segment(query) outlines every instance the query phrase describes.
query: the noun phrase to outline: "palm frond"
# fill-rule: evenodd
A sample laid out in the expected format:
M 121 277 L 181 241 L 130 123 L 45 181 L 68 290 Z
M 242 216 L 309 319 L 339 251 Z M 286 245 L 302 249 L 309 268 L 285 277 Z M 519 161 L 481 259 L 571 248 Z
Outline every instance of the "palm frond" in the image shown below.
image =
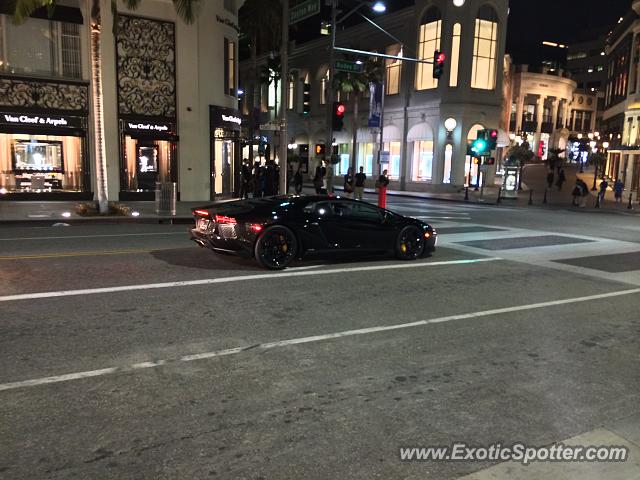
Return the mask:
M 12 16 L 12 21 L 16 24 L 20 24 L 27 20 L 32 13 L 39 8 L 44 7 L 52 8 L 55 4 L 55 0 L 15 0 L 14 12 Z
M 177 13 L 181 17 L 183 21 L 188 24 L 192 24 L 197 16 L 198 12 L 201 2 L 201 0 L 172 0 Z

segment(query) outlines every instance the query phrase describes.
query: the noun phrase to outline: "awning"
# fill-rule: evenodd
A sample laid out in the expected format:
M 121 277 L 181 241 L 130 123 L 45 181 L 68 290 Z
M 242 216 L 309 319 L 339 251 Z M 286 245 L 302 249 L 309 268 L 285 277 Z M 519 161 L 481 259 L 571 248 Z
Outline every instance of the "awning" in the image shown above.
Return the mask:
M 372 129 L 368 128 L 359 128 L 357 131 L 357 143 L 375 143 L 377 140 L 377 134 L 372 133 Z
M 46 6 L 35 9 L 30 16 L 33 18 L 79 24 L 83 24 L 83 17 L 80 9 L 76 7 L 57 5 L 49 10 Z M 0 9 L 0 14 L 13 15 L 15 6 L 15 2 L 10 1 L 8 2 L 1 2 Z
M 402 141 L 402 132 L 400 128 L 395 125 L 392 124 L 383 126 L 383 142 L 398 142 Z
M 497 147 L 506 147 L 511 145 L 511 140 L 507 131 L 500 129 L 498 131 Z
M 426 122 L 422 122 L 415 125 L 409 130 L 407 137 L 407 142 L 412 142 L 430 140 L 434 140 L 433 131 L 430 125 Z

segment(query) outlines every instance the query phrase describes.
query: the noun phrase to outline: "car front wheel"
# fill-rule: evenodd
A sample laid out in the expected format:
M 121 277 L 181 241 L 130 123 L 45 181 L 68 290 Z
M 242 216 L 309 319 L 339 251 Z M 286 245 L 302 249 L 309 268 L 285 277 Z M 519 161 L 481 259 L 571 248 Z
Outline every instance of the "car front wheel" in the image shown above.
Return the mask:
M 425 248 L 425 241 L 423 233 L 417 226 L 405 226 L 399 233 L 396 242 L 396 254 L 399 259 L 406 260 L 413 260 L 423 255 Z
M 296 257 L 298 248 L 298 244 L 295 235 L 289 228 L 278 225 L 266 228 L 256 242 L 254 252 L 257 262 L 263 267 L 272 270 L 281 270 L 289 266 Z

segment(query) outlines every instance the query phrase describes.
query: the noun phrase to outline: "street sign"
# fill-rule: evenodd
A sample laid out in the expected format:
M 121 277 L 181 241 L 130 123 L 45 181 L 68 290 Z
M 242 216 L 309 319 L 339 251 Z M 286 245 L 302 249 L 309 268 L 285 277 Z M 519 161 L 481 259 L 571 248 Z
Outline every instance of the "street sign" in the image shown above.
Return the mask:
M 306 19 L 319 13 L 321 8 L 320 0 L 308 0 L 293 7 L 289 11 L 289 24 L 294 24 L 298 22 Z
M 335 70 L 347 72 L 352 73 L 361 73 L 363 69 L 363 64 L 350 61 L 336 60 L 335 65 Z

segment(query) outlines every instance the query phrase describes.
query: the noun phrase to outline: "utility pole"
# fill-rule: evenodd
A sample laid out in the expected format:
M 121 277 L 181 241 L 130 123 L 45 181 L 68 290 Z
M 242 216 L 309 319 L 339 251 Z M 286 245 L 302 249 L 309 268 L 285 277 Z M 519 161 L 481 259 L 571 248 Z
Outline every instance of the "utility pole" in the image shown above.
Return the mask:
M 328 158 L 329 163 L 331 160 L 333 149 L 333 124 L 332 120 L 333 116 L 333 105 L 335 100 L 334 83 L 335 51 L 337 27 L 337 0 L 330 0 L 332 9 L 331 14 L 331 43 L 329 59 L 329 80 L 327 100 L 327 135 L 325 149 L 325 159 Z
M 288 168 L 288 150 L 287 117 L 289 85 L 288 60 L 289 28 L 289 0 L 282 0 L 282 34 L 281 57 L 281 96 L 280 119 L 280 148 L 279 157 L 280 161 L 279 194 L 287 194 L 287 182 L 290 180 L 287 178 Z

